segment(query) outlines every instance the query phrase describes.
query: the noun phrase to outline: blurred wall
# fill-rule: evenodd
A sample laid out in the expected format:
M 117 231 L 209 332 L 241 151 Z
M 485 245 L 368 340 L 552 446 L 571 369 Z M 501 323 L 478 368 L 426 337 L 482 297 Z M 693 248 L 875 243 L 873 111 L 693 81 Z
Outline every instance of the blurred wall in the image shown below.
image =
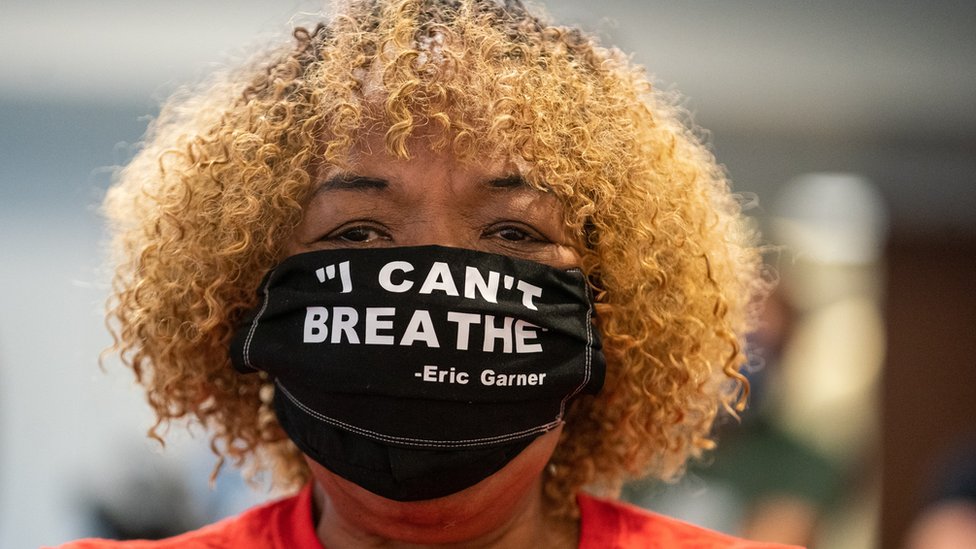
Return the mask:
M 239 493 L 240 483 L 234 477 L 220 478 L 217 487 L 227 500 L 216 501 L 206 487 L 212 463 L 204 437 L 189 438 L 176 430 L 166 449 L 143 437 L 153 418 L 130 372 L 109 356 L 100 370 L 98 357 L 112 342 L 102 319 L 111 276 L 105 264 L 103 227 L 98 208 L 114 166 L 127 160 L 145 127 L 147 107 L 91 103 L 34 102 L 26 100 L 0 100 L 0 306 L 0 548 L 29 548 L 98 533 L 96 505 L 117 506 L 134 489 L 141 489 L 143 506 L 165 489 L 145 482 L 145 477 L 176 480 L 177 487 L 189 490 L 181 507 L 162 510 L 163 519 L 194 525 L 212 515 L 238 511 L 267 495 Z
M 106 105 L 35 103 L 25 100 L 0 102 L 0 285 L 4 289 L 0 298 L 0 547 L 21 548 L 63 541 L 83 530 L 85 518 L 74 509 L 86 478 L 107 478 L 111 468 L 118 468 L 118 442 L 138 438 L 147 425 L 148 414 L 126 375 L 105 376 L 98 368 L 98 355 L 111 342 L 101 319 L 108 278 L 101 273 L 101 224 L 95 210 L 108 175 L 96 169 L 117 163 L 115 144 L 124 139 L 135 140 L 141 132 L 136 111 Z
M 936 485 L 944 465 L 961 444 L 976 444 L 976 293 L 973 289 L 976 272 L 976 237 L 944 233 L 923 238 L 917 235 L 904 235 L 892 241 L 888 255 L 887 327 L 888 331 L 887 372 L 884 385 L 883 476 L 882 547 L 898 547 L 913 520 L 935 494 Z

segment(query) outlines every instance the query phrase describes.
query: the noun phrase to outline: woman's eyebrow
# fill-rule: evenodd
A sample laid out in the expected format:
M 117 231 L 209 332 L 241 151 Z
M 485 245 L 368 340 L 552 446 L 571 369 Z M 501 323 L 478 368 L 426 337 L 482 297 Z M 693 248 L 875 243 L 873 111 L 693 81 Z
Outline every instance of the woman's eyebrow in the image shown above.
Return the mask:
M 523 188 L 528 188 L 529 186 L 527 182 L 521 175 L 514 174 L 496 178 L 490 179 L 484 182 L 485 185 L 492 188 L 505 189 Z
M 342 190 L 385 190 L 389 185 L 387 180 L 377 178 L 347 174 L 338 174 L 327 179 L 320 183 L 314 192 L 317 194 L 327 191 Z

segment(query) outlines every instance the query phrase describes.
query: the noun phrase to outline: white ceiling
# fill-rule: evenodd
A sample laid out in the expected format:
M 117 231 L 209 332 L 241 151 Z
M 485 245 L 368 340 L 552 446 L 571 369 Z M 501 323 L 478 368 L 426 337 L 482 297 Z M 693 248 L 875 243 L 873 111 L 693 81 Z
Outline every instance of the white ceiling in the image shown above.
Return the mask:
M 548 5 L 561 22 L 579 23 L 635 55 L 666 86 L 673 85 L 689 97 L 689 106 L 704 124 L 743 131 L 837 135 L 886 134 L 971 135 L 976 129 L 976 2 L 940 0 L 935 2 L 881 1 L 716 0 L 675 2 L 565 0 Z M 281 2 L 172 0 L 165 2 L 106 0 L 52 1 L 2 0 L 0 10 L 0 98 L 144 104 L 162 98 L 178 84 L 204 74 L 212 63 L 246 55 L 248 49 L 289 30 L 291 20 L 308 20 L 310 16 L 294 14 L 315 12 L 322 3 L 293 0 Z

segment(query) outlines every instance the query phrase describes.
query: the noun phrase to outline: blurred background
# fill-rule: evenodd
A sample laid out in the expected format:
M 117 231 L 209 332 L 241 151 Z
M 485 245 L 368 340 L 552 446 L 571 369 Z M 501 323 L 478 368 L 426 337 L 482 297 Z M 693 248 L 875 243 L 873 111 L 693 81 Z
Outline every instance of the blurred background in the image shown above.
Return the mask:
M 728 421 L 719 429 L 720 451 L 677 484 L 635 483 L 624 494 L 636 503 L 734 533 L 806 542 L 814 547 L 863 548 L 923 546 L 940 498 L 972 499 L 976 400 L 976 122 L 976 2 L 954 0 L 865 2 L 699 1 L 690 2 L 561 0 L 547 7 L 558 20 L 583 26 L 645 64 L 661 87 L 679 90 L 749 210 L 765 232 L 770 261 L 781 281 L 761 328 L 751 341 L 750 375 L 757 396 L 740 424 Z M 189 2 L 2 0 L 0 15 L 0 548 L 29 548 L 85 536 L 160 536 L 201 525 L 270 496 L 247 489 L 234 472 L 223 474 L 212 491 L 206 485 L 212 464 L 203 435 L 176 433 L 165 451 L 142 436 L 152 419 L 129 373 L 110 357 L 100 371 L 98 354 L 111 343 L 101 318 L 109 280 L 104 264 L 102 224 L 97 209 L 114 168 L 130 159 L 151 116 L 168 93 L 290 30 L 295 13 L 319 11 L 319 3 L 236 1 Z

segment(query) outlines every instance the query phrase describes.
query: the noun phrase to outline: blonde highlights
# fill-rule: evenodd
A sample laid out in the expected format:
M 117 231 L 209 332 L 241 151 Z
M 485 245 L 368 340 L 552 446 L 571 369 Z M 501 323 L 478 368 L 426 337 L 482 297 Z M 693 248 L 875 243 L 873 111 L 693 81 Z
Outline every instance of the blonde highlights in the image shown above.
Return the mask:
M 569 226 L 582 241 L 583 266 L 596 290 L 600 328 L 608 357 L 607 385 L 598 396 L 581 398 L 572 408 L 546 477 L 546 492 L 556 513 L 573 515 L 575 493 L 585 486 L 613 492 L 628 478 L 649 473 L 668 478 L 680 471 L 687 459 L 710 447 L 709 429 L 721 407 L 741 406 L 746 388 L 738 369 L 743 359 L 739 343 L 749 326 L 749 309 L 761 287 L 758 256 L 722 169 L 682 122 L 681 110 L 649 84 L 645 73 L 618 51 L 604 48 L 578 30 L 550 25 L 515 2 L 460 0 L 366 0 L 347 3 L 326 25 L 294 31 L 294 44 L 265 52 L 257 62 L 224 74 L 199 91 L 171 99 L 148 131 L 145 145 L 111 188 L 104 207 L 113 229 L 117 268 L 109 314 L 119 353 L 143 386 L 160 425 L 190 417 L 209 427 L 216 455 L 258 469 L 271 468 L 280 484 L 293 485 L 308 480 L 302 457 L 282 432 L 270 408 L 271 387 L 263 377 L 238 375 L 230 366 L 227 347 L 238 322 L 255 303 L 258 281 L 283 255 L 282 246 L 302 217 L 302 208 L 323 166 L 340 165 L 369 134 L 382 134 L 387 154 L 406 158 L 412 140 L 423 139 L 432 150 L 447 150 L 459 158 L 506 157 L 518 160 L 528 181 L 561 199 Z

